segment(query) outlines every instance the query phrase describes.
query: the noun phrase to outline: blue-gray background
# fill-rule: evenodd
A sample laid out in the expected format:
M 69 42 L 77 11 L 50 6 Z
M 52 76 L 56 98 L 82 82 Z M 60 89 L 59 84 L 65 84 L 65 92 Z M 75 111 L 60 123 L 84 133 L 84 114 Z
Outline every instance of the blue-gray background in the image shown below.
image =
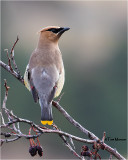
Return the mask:
M 51 25 L 70 27 L 71 29 L 62 36 L 59 43 L 62 52 L 66 75 L 66 81 L 63 89 L 64 95 L 60 103 L 69 114 L 80 123 L 99 137 L 102 138 L 103 132 L 106 131 L 106 136 L 113 138 L 126 138 L 126 123 L 127 117 L 126 94 L 126 74 L 127 68 L 126 64 L 127 52 L 127 33 L 126 10 L 126 1 L 113 1 L 95 2 L 91 1 L 71 2 L 61 2 L 57 1 L 51 2 L 27 2 L 23 2 L 2 2 L 1 23 L 2 21 L 2 44 L 1 42 L 2 48 L 1 56 L 3 61 L 7 63 L 7 59 L 4 51 L 7 47 L 10 50 L 18 34 L 20 39 L 15 49 L 15 59 L 22 74 L 23 75 L 30 56 L 35 47 L 36 47 L 39 35 L 36 33 L 42 28 Z M 7 107 L 12 110 L 17 116 L 34 121 L 35 123 L 40 124 L 40 109 L 39 105 L 34 103 L 32 96 L 24 86 L 14 78 L 9 73 L 2 69 L 2 75 L 1 79 L 2 89 L 2 101 L 4 96 L 3 79 L 7 79 L 8 84 L 10 87 L 8 99 L 7 103 Z M 75 158 L 63 144 L 62 140 L 57 135 L 45 134 L 40 137 L 40 141 L 44 149 L 44 158 L 63 159 Z M 12 143 L 4 144 L 2 147 L 2 159 L 31 159 L 31 158 L 28 152 L 29 142 L 23 138 L 18 141 Z M 84 134 L 79 131 L 74 127 L 53 107 L 54 120 L 55 124 L 64 131 L 80 137 L 87 138 Z M 126 157 L 126 141 L 106 141 L 110 146 L 117 149 L 122 155 Z M 80 149 L 83 144 L 75 142 L 77 152 L 80 153 Z M 110 156 L 104 151 L 100 151 L 102 158 L 107 158 Z M 23 125 L 20 127 L 23 132 L 28 133 L 28 127 Z M 38 155 L 34 158 L 40 159 Z

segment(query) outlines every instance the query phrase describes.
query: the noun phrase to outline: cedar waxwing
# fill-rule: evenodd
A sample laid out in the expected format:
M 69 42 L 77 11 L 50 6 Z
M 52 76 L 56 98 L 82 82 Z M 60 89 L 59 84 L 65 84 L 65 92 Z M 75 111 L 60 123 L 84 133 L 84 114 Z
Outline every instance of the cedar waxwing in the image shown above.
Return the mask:
M 25 85 L 31 92 L 33 96 L 35 102 L 38 102 L 38 99 L 41 107 L 41 123 L 44 125 L 49 124 L 47 125 L 52 125 L 53 121 L 52 110 L 52 100 L 60 94 L 64 84 L 65 78 L 64 67 L 62 57 L 60 50 L 58 46 L 58 41 L 62 34 L 66 31 L 70 29 L 70 28 L 59 27 L 55 26 L 51 26 L 45 28 L 40 31 L 40 35 L 37 47 L 33 52 L 30 58 L 29 63 L 26 68 L 26 70 L 24 76 L 24 81 Z

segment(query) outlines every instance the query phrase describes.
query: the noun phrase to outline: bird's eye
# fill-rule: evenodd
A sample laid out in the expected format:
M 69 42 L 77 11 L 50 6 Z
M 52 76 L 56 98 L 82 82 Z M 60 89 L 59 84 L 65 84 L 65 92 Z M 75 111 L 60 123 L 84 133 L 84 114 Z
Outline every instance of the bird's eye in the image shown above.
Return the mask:
M 50 31 L 56 34 L 60 32 L 60 31 L 64 29 L 62 28 L 51 28 L 46 31 Z

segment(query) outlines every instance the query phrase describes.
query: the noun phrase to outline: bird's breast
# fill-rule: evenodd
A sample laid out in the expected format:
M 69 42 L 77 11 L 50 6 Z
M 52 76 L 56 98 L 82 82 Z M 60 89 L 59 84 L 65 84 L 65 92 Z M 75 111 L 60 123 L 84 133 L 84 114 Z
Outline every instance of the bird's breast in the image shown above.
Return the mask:
M 42 66 L 43 67 L 51 65 L 56 65 L 57 68 L 60 73 L 62 71 L 63 63 L 61 53 L 59 49 L 36 49 L 32 54 L 30 58 L 29 65 L 30 71 L 33 67 L 34 68 L 38 66 Z

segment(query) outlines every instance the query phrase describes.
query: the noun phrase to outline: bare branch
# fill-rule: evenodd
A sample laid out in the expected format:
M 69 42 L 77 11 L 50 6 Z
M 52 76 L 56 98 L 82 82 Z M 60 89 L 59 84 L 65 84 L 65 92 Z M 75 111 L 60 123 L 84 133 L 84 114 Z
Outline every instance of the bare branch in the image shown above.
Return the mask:
M 57 101 L 59 103 L 62 98 L 64 94 L 64 91 L 60 96 Z
M 5 125 L 4 117 L 3 116 L 2 112 L 0 112 L 0 113 L 2 120 L 2 124 Z
M 4 68 L 4 69 L 10 73 L 12 74 L 10 75 L 12 75 L 17 79 L 23 84 L 24 84 L 24 80 L 23 77 L 19 76 L 18 73 L 13 70 L 11 71 L 10 67 L 6 64 L 0 60 L 0 66 Z
M 8 60 L 8 66 L 9 66 L 11 71 L 13 72 L 13 69 L 11 65 L 11 60 L 9 56 L 8 49 L 3 50 L 6 51 L 7 56 Z
M 80 130 L 84 133 L 91 139 L 95 139 L 96 141 L 101 140 L 91 132 L 86 129 L 71 117 L 62 107 L 58 102 L 54 101 L 52 101 L 53 106 L 57 108 L 64 116 L 69 122 Z M 105 149 L 104 150 L 108 151 L 110 153 L 118 159 L 126 160 L 125 159 L 122 155 L 120 155 L 118 151 L 114 151 L 116 150 L 112 148 L 111 147 L 104 143 L 104 147 Z
M 15 127 L 15 123 L 21 122 L 26 123 L 30 125 L 35 128 L 42 133 L 55 133 L 57 134 L 66 136 L 78 141 L 88 143 L 94 143 L 94 140 L 89 140 L 81 138 L 78 137 L 67 133 L 59 130 L 43 129 L 43 128 L 39 126 L 28 120 L 27 120 L 20 118 L 13 114 L 13 112 L 6 108 L 6 104 L 8 92 L 9 86 L 8 88 L 7 83 L 5 79 L 5 83 L 4 85 L 6 89 L 4 101 L 3 99 L 3 105 L 2 109 L 4 110 L 8 117 L 12 117 L 10 119 L 12 120 L 10 121 L 9 122 L 5 124 L 0 126 L 0 128 L 6 128 L 10 126 L 11 125 L 13 125 L 13 130 L 17 132 L 21 132 L 22 131 L 17 131 L 19 130 Z M 22 135 L 23 137 L 23 134 L 20 134 L 20 136 Z
M 32 122 L 31 121 L 20 118 L 16 119 L 18 120 L 13 120 L 13 121 L 6 123 L 8 124 L 2 125 L 1 124 L 0 128 L 5 128 L 15 123 L 20 122 L 26 123 L 30 125 L 38 130 L 43 133 L 53 133 L 66 136 L 66 137 L 70 137 L 75 140 L 78 141 L 90 144 L 92 144 L 96 141 L 94 140 L 90 140 L 81 138 L 70 134 L 65 132 L 56 130 L 48 129 L 43 129 L 39 126 Z
M 1 145 L 5 142 L 6 143 L 15 141 L 21 138 L 22 137 L 16 137 L 12 139 L 0 139 Z
M 14 49 L 16 45 L 19 40 L 19 39 L 18 35 L 17 38 L 10 52 L 11 58 L 12 61 L 16 71 L 19 77 L 20 77 L 20 71 L 19 71 L 16 63 L 14 57 Z
M 19 40 L 19 39 L 18 35 L 16 40 L 17 41 L 15 41 L 13 46 L 10 52 L 10 54 L 12 54 L 16 45 Z M 14 55 L 13 56 L 14 58 Z
M 65 146 L 67 146 L 72 154 L 76 156 L 78 158 L 82 160 L 83 160 L 83 157 L 82 157 L 77 153 L 76 152 L 67 141 L 65 137 L 66 136 L 61 135 L 60 136 L 64 142 L 65 144 Z
M 59 110 L 70 123 L 76 127 L 81 131 L 87 135 L 90 139 L 101 140 L 91 132 L 86 129 L 71 117 L 62 107 L 63 106 L 59 106 L 61 105 L 57 102 L 55 101 L 52 101 L 52 105 Z
M 69 137 L 69 140 L 74 149 L 75 149 L 75 146 L 73 141 L 71 137 Z
M 65 136 L 60 134 L 61 135 L 59 135 L 64 142 L 66 147 L 68 147 L 68 148 L 72 154 L 76 156 L 77 158 L 82 159 L 84 159 L 77 153 L 76 152 L 71 146 L 66 139 L 66 137 Z M 57 130 L 59 130 L 57 126 L 54 124 L 53 123 L 53 127 Z
M 104 144 L 104 142 L 106 136 L 106 132 L 104 132 L 103 135 L 102 141 Z

